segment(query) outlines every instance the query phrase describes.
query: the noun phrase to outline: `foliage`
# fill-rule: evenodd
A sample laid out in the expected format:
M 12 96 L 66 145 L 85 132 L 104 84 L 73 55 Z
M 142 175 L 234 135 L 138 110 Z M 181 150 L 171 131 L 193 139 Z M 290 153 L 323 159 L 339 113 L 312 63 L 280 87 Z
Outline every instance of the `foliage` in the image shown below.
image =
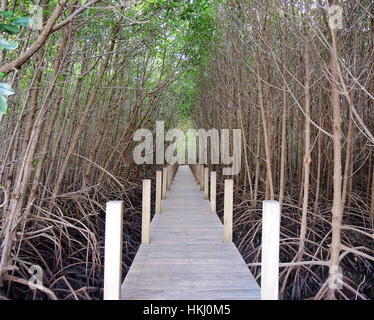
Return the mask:
M 18 46 L 18 42 L 7 39 L 6 37 L 16 35 L 21 32 L 21 27 L 26 27 L 29 25 L 30 19 L 26 17 L 13 16 L 13 12 L 9 11 L 0 11 L 0 15 L 2 18 L 2 22 L 0 25 L 0 32 L 5 33 L 5 37 L 0 33 L 0 51 L 7 50 L 15 50 Z M 7 101 L 7 97 L 14 94 L 14 92 L 10 85 L 4 82 L 0 82 L 0 115 L 5 114 L 8 108 Z M 0 79 L 4 77 L 4 73 L 0 73 Z

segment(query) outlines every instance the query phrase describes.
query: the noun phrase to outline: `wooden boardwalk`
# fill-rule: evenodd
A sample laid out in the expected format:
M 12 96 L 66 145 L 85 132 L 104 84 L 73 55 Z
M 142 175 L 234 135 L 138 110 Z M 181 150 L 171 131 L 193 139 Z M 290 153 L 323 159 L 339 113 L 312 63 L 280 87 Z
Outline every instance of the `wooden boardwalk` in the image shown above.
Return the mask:
M 222 223 L 216 214 L 210 213 L 209 201 L 205 200 L 188 166 L 180 166 L 171 189 L 167 194 L 167 199 L 162 201 L 162 213 L 155 215 L 151 223 L 150 232 L 150 244 L 140 246 L 132 265 L 122 285 L 121 299 L 126 300 L 237 300 L 260 299 L 260 289 L 234 244 L 223 242 L 224 230 Z

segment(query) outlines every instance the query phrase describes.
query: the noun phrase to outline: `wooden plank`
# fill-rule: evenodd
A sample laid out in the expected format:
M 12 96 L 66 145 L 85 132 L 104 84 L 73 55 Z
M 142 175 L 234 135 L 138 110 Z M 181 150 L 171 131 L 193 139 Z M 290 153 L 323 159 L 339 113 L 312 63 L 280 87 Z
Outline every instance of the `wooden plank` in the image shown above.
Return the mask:
M 253 277 L 233 242 L 224 243 L 224 227 L 217 215 L 211 213 L 210 204 L 204 200 L 204 195 L 200 191 L 188 166 L 180 166 L 171 189 L 168 193 L 168 200 L 162 202 L 162 215 L 154 215 L 150 228 L 150 245 L 141 245 L 122 286 L 122 299 L 142 299 L 171 300 L 178 299 L 219 300 L 232 299 L 237 300 L 260 299 L 260 288 Z

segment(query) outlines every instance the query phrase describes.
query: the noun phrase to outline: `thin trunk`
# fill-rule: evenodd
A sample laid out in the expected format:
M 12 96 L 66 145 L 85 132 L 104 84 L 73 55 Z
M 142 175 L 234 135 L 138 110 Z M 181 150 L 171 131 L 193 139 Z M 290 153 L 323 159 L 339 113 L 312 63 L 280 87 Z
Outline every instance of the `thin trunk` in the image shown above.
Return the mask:
M 338 70 L 339 56 L 337 44 L 337 32 L 335 29 L 331 29 L 332 48 L 331 61 L 332 104 L 333 114 L 332 129 L 333 127 L 333 148 L 334 152 L 333 175 L 333 196 L 332 219 L 332 237 L 330 249 L 330 263 L 328 284 L 329 286 L 327 298 L 330 299 L 336 299 L 337 280 L 339 269 L 339 257 L 341 249 L 341 236 L 342 210 L 341 206 L 342 202 L 342 147 L 341 143 L 342 135 L 341 123 L 342 125 L 341 112 L 341 106 L 339 88 L 339 77 Z M 331 0 L 329 4 L 336 4 L 336 1 Z
M 75 129 L 71 142 L 63 160 L 58 177 L 57 178 L 55 186 L 52 192 L 54 196 L 58 195 L 62 186 L 62 182 L 65 175 L 69 160 L 78 141 L 78 138 L 94 103 L 96 99 L 97 93 L 101 84 L 107 67 L 109 63 L 110 55 L 107 55 L 105 59 L 101 68 L 100 73 L 97 80 L 92 92 L 89 100 L 86 105 L 80 120 L 78 124 Z M 109 46 L 109 52 L 112 52 L 115 44 L 115 40 L 114 37 Z M 51 210 L 55 201 L 54 197 L 50 202 L 49 206 L 49 210 Z M 114 27 L 112 35 L 117 35 L 117 27 Z
M 374 97 L 374 6 L 372 6 L 371 11 L 372 15 L 371 16 L 371 50 L 372 54 L 371 65 L 371 76 L 372 74 L 371 83 L 371 93 Z M 373 228 L 374 226 L 374 165 L 373 165 L 371 195 L 371 207 L 370 214 L 372 222 Z M 371 110 L 374 110 L 374 101 L 372 98 L 371 101 Z
M 280 183 L 279 200 L 281 211 L 282 212 L 285 184 L 285 172 L 287 147 L 286 140 L 287 111 L 287 85 L 286 81 L 287 67 L 286 61 L 287 55 L 287 48 L 286 44 L 287 38 L 287 28 L 288 27 L 284 26 L 283 35 L 283 53 L 282 70 L 283 86 L 282 84 L 283 95 L 282 118 L 281 149 L 280 172 Z
M 313 223 L 315 223 L 319 205 L 320 190 L 321 176 L 321 161 L 322 137 L 322 133 L 318 131 L 317 150 L 317 169 L 316 188 L 314 206 L 314 212 Z M 319 126 L 323 126 L 322 121 L 322 88 L 320 85 L 319 90 L 319 102 L 318 100 L 319 108 Z
M 255 169 L 255 176 L 254 189 L 252 201 L 252 209 L 255 209 L 257 205 L 258 189 L 260 170 L 260 163 L 261 159 L 260 158 L 261 142 L 260 115 L 260 110 L 261 109 L 257 108 L 257 122 L 256 143 L 256 157 L 255 162 L 256 160 Z
M 345 205 L 347 197 L 348 182 L 351 165 L 351 155 L 353 143 L 353 123 L 352 119 L 353 115 L 351 111 L 349 113 L 348 126 L 348 130 L 346 146 L 345 164 L 343 180 L 342 202 L 342 210 L 344 210 Z M 351 101 L 353 102 L 353 97 L 351 97 Z
M 256 57 L 257 80 L 257 91 L 260 111 L 261 115 L 262 123 L 264 138 L 265 158 L 266 166 L 266 189 L 269 190 L 270 196 L 270 200 L 274 200 L 274 194 L 272 176 L 271 160 L 270 156 L 271 152 L 270 153 L 269 138 L 269 134 L 267 126 L 267 120 L 265 112 L 263 97 L 263 92 L 262 81 L 260 77 L 260 67 L 258 59 Z M 257 57 L 257 53 L 256 56 Z
M 46 158 L 47 158 L 49 145 L 52 135 L 53 129 L 57 116 L 62 98 L 63 90 L 64 86 L 62 84 L 55 98 L 56 99 L 50 115 L 49 122 L 47 127 L 46 134 L 41 153 L 41 156 L 35 172 L 34 179 L 28 201 L 30 205 L 36 194 L 39 183 Z M 67 49 L 64 57 L 65 48 L 71 29 L 68 25 L 64 31 L 62 39 L 56 56 L 56 60 L 62 60 L 58 63 L 63 64 L 61 69 L 62 77 L 61 82 L 63 82 L 66 77 L 65 72 L 68 68 L 68 64 L 65 60 L 68 55 L 70 51 L 70 43 L 68 49 Z
M 310 136 L 311 132 L 310 125 L 310 80 L 310 55 L 307 41 L 306 41 L 304 58 L 305 66 L 305 81 L 304 85 L 305 107 L 305 128 L 304 155 L 303 159 L 304 167 L 303 199 L 302 210 L 299 245 L 298 256 L 298 261 L 302 260 L 305 244 L 306 235 L 307 227 L 307 215 L 309 196 L 310 162 L 311 164 Z M 305 33 L 306 37 L 309 33 L 309 29 L 308 26 L 309 20 L 307 16 L 305 23 Z M 306 15 L 308 15 L 308 3 L 306 0 Z
M 111 113 L 108 111 L 101 117 L 100 122 L 101 123 L 100 127 L 94 146 L 91 151 L 88 159 L 89 159 L 85 173 L 84 172 L 82 187 L 84 189 L 88 183 L 93 164 L 92 164 L 97 154 L 100 145 L 104 137 L 105 130 L 107 125 L 107 120 Z M 113 83 L 114 87 L 111 92 L 111 95 L 109 100 L 108 109 L 113 111 L 114 108 L 112 106 L 113 104 L 116 91 L 115 87 L 117 83 L 117 77 L 118 73 L 114 73 L 116 74 L 113 77 Z M 114 68 L 116 68 L 118 64 L 118 52 L 115 56 Z

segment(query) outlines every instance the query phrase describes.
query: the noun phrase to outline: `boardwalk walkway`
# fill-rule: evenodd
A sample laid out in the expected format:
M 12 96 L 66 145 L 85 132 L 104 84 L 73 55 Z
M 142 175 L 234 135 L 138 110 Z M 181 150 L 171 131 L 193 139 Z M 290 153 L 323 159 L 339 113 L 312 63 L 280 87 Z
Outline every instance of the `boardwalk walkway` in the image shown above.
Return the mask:
M 162 201 L 162 213 L 155 215 L 151 223 L 150 244 L 146 245 L 141 245 L 130 269 L 122 285 L 121 299 L 126 300 L 148 299 L 163 300 L 231 300 L 260 299 L 260 288 L 252 276 L 239 252 L 233 243 L 223 243 L 223 237 L 224 233 L 223 226 L 217 215 L 210 213 L 209 202 L 205 200 L 188 166 L 180 166 L 171 189 L 167 195 L 167 199 Z

